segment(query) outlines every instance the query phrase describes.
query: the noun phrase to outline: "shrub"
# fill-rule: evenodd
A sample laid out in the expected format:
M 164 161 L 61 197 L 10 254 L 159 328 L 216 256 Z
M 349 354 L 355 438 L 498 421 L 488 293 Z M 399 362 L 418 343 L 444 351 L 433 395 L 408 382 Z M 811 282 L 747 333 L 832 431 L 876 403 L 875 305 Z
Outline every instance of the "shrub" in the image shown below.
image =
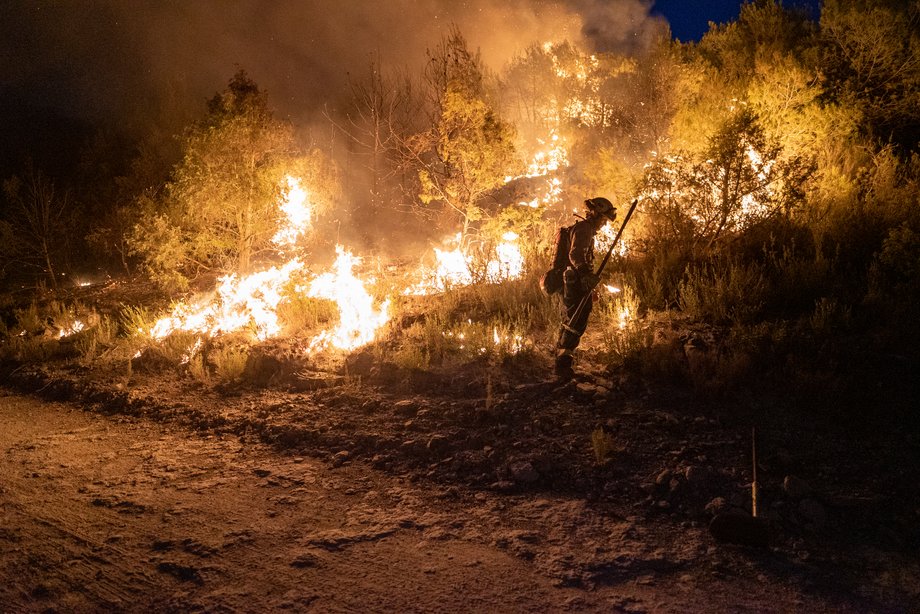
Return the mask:
M 602 427 L 597 427 L 591 433 L 591 443 L 594 454 L 595 460 L 598 465 L 603 465 L 610 461 L 617 450 L 614 438 L 611 434 L 606 432 Z
M 209 360 L 213 365 L 216 378 L 223 383 L 232 383 L 238 381 L 244 373 L 249 355 L 249 351 L 247 347 L 236 344 L 229 344 L 216 347 L 208 356 Z
M 742 323 L 751 322 L 762 313 L 765 298 L 769 285 L 762 265 L 755 263 L 743 263 L 735 259 L 729 259 L 699 266 L 689 267 L 680 286 L 679 304 L 684 313 L 694 318 L 719 323 Z

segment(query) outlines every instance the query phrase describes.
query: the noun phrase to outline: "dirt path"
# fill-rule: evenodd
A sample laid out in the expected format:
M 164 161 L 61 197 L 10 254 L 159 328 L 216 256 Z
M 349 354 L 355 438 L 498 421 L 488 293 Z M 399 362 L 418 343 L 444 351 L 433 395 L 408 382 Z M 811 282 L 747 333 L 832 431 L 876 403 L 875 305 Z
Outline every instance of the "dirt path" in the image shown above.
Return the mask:
M 280 609 L 328 611 L 540 611 L 564 608 L 574 597 L 598 607 L 602 604 L 579 590 L 557 588 L 522 561 L 495 548 L 445 536 L 440 517 L 428 518 L 414 489 L 361 467 L 328 468 L 310 459 L 282 457 L 232 439 L 201 438 L 142 421 L 104 418 L 68 407 L 10 395 L 0 397 L 0 602 L 4 611 L 160 610 L 261 611 Z
M 702 529 L 652 524 L 606 513 L 577 498 L 526 495 L 513 496 L 431 487 L 382 472 L 341 456 L 329 462 L 278 453 L 245 437 L 194 433 L 177 426 L 121 415 L 107 416 L 81 410 L 73 405 L 46 402 L 0 390 L 0 611 L 205 611 L 492 612 L 597 611 L 630 612 L 866 612 L 865 604 L 816 587 L 785 568 L 771 570 L 770 556 L 717 548 Z M 565 581 L 570 569 L 591 569 L 595 582 Z

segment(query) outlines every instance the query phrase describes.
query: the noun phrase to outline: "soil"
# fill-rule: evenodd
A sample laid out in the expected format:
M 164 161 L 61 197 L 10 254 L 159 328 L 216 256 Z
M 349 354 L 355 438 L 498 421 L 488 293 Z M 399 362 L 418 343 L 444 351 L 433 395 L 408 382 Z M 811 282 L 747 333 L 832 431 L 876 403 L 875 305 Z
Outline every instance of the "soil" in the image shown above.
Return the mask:
M 289 360 L 296 348 L 266 344 L 237 385 L 207 385 L 143 355 L 121 373 L 101 372 L 64 359 L 37 365 L 1 365 L 6 387 L 0 395 L 0 599 L 3 611 L 343 611 L 920 612 L 920 488 L 916 480 L 920 446 L 917 425 L 882 397 L 870 412 L 830 413 L 774 399 L 709 400 L 687 389 L 604 368 L 584 351 L 572 382 L 545 379 L 549 358 L 468 365 L 438 372 L 407 372 L 360 352 L 326 365 Z M 758 527 L 768 528 L 768 546 L 750 546 L 709 530 L 713 517 L 751 521 L 752 428 L 757 427 Z

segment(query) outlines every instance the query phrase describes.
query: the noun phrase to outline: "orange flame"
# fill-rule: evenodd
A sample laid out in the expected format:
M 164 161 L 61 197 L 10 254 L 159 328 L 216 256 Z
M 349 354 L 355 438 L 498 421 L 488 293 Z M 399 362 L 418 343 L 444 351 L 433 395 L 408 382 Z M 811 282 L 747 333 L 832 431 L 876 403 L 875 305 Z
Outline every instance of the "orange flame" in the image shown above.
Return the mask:
M 325 331 L 314 337 L 309 346 L 310 352 L 331 346 L 343 350 L 352 350 L 364 345 L 373 340 L 377 331 L 389 321 L 388 309 L 389 301 L 384 301 L 379 308 L 374 308 L 374 298 L 366 291 L 365 282 L 354 276 L 353 269 L 361 260 L 338 245 L 336 249 L 338 255 L 333 271 L 319 276 L 312 280 L 306 290 L 308 296 L 335 300 L 340 313 L 340 323 L 334 331 Z

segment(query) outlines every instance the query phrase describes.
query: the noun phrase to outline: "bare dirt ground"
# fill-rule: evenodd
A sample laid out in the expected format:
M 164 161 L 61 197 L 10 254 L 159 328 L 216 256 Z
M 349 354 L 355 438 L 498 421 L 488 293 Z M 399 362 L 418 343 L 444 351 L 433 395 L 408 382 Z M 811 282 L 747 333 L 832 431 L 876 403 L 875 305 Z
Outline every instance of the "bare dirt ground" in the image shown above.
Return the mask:
M 0 597 L 4 611 L 180 610 L 185 611 L 381 611 L 908 612 L 920 609 L 920 566 L 917 559 L 917 440 L 909 433 L 865 428 L 858 437 L 814 418 L 792 422 L 780 407 L 756 415 L 765 451 L 760 466 L 765 513 L 773 532 L 769 549 L 718 543 L 706 528 L 716 509 L 750 506 L 749 433 L 751 412 L 726 413 L 668 393 L 666 401 L 631 382 L 591 373 L 566 386 L 505 376 L 484 382 L 464 378 L 395 384 L 388 373 L 386 386 L 329 376 L 323 388 L 307 377 L 288 387 L 211 389 L 162 373 L 132 376 L 92 373 L 72 365 L 53 369 L 16 368 L 7 381 L 40 397 L 6 391 L 0 399 Z M 590 442 L 598 428 L 609 437 L 611 460 L 598 463 Z

